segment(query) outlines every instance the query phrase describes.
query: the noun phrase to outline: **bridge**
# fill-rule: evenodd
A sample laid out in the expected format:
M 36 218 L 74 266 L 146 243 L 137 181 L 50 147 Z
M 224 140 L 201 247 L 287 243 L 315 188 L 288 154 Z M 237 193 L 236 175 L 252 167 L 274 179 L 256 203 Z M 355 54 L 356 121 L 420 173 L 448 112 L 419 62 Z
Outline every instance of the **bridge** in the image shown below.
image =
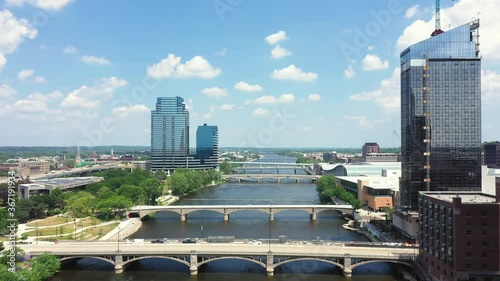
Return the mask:
M 300 210 L 309 213 L 311 220 L 315 221 L 317 213 L 324 211 L 337 211 L 345 213 L 352 213 L 354 208 L 350 205 L 180 205 L 174 206 L 170 205 L 168 206 L 137 206 L 130 209 L 128 213 L 128 217 L 137 217 L 142 218 L 149 214 L 162 211 L 168 211 L 176 213 L 180 215 L 180 220 L 185 221 L 189 213 L 200 211 L 211 211 L 219 213 L 224 216 L 224 221 L 228 221 L 231 213 L 244 210 L 248 211 L 249 210 L 260 211 L 269 214 L 269 220 L 274 220 L 274 215 L 282 211 L 293 210 Z
M 222 179 L 227 179 L 225 180 L 234 179 L 239 181 L 237 182 L 246 181 L 250 181 L 250 180 L 259 182 L 263 179 L 276 179 L 279 184 L 282 179 L 293 179 L 297 183 L 299 183 L 301 179 L 316 182 L 321 176 L 313 175 L 308 175 L 292 174 L 294 175 L 286 174 L 232 174 L 230 175 L 222 175 Z
M 275 268 L 296 261 L 319 261 L 339 267 L 346 277 L 351 277 L 353 271 L 356 267 L 371 263 L 382 262 L 396 263 L 411 266 L 416 256 L 416 249 L 412 247 L 350 247 L 346 244 L 338 243 L 332 243 L 324 245 L 284 244 L 273 245 L 233 243 L 199 243 L 193 244 L 171 243 L 166 244 L 99 242 L 64 242 L 57 244 L 43 244 L 19 245 L 28 256 L 35 257 L 47 252 L 58 257 L 61 261 L 84 258 L 98 259 L 113 265 L 116 273 L 121 273 L 131 263 L 144 259 L 156 258 L 176 261 L 187 266 L 191 275 L 197 275 L 200 267 L 213 261 L 228 259 L 236 259 L 248 261 L 261 266 L 265 269 L 268 276 L 273 276 Z
M 240 166 L 232 169 L 238 172 L 243 171 L 244 174 L 248 170 L 259 170 L 261 174 L 266 170 L 276 170 L 277 174 L 280 169 L 285 170 L 294 170 L 294 174 L 297 174 L 297 171 L 304 171 L 311 176 L 315 174 L 312 168 L 313 166 L 312 164 L 300 163 L 286 163 L 264 162 L 227 162 L 227 163 Z

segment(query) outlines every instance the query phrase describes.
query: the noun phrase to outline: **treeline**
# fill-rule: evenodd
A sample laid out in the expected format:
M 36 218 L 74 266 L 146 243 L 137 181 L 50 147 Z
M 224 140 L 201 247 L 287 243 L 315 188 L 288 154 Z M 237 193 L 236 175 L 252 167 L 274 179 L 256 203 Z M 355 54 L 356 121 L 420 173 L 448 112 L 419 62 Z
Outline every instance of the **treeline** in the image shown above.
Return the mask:
M 33 259 L 33 261 L 30 269 L 22 270 L 17 270 L 15 273 L 10 271 L 9 268 L 15 267 L 15 263 L 9 264 L 10 260 L 8 256 L 11 252 L 8 250 L 4 250 L 0 259 L 0 280 L 17 281 L 43 281 L 47 280 L 55 275 L 59 270 L 61 266 L 59 260 L 54 255 L 44 254 Z M 24 254 L 20 248 L 16 248 L 16 252 L 17 257 L 24 256 Z
M 195 191 L 199 189 L 204 186 L 211 184 L 213 182 L 220 182 L 221 178 L 220 173 L 214 170 L 209 170 L 205 171 L 182 169 L 178 169 L 172 174 L 168 180 L 168 183 L 173 195 L 179 196 L 187 193 Z
M 93 175 L 102 177 L 106 180 L 88 185 L 83 191 L 73 192 L 63 192 L 58 189 L 54 189 L 50 195 L 33 196 L 29 198 L 25 198 L 16 200 L 16 219 L 23 223 L 36 219 L 42 219 L 46 217 L 64 213 L 77 217 L 83 217 L 87 216 L 91 213 L 101 215 L 102 219 L 111 219 L 121 210 L 128 208 L 134 205 L 156 205 L 156 199 L 162 195 L 163 191 L 163 185 L 161 181 L 167 176 L 162 172 L 152 173 L 138 169 L 131 172 L 127 170 L 112 169 Z M 0 209 L 0 234 L 7 233 L 6 224 L 8 216 L 6 209 Z M 0 184 L 0 202 L 7 203 L 8 193 L 8 188 L 7 184 Z M 17 185 L 15 189 L 17 192 Z
M 321 203 L 325 204 L 328 203 L 332 203 L 332 197 L 338 198 L 348 204 L 352 205 L 355 210 L 362 208 L 362 202 L 356 198 L 354 194 L 346 190 L 335 180 L 334 176 L 330 175 L 325 175 L 320 178 L 316 183 L 317 187 L 316 189 L 318 193 Z

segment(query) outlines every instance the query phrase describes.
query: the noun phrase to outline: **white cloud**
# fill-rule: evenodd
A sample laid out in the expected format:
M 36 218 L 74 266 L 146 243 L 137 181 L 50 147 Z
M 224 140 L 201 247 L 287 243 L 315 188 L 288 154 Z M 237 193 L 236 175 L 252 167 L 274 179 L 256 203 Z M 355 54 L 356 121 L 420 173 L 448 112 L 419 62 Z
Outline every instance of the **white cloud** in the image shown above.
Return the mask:
M 233 104 L 223 104 L 223 105 L 219 107 L 219 110 L 228 111 L 233 110 L 237 107 Z
M 234 85 L 234 89 L 247 92 L 254 92 L 261 91 L 264 89 L 259 85 L 258 84 L 252 85 L 243 81 L 239 81 Z
M 72 1 L 70 0 L 6 0 L 6 4 L 13 6 L 21 6 L 25 4 L 29 4 L 41 9 L 48 10 L 52 10 L 57 11 L 61 9 L 67 5 Z
M 108 97 L 114 93 L 117 89 L 123 87 L 128 84 L 126 80 L 119 79 L 115 77 L 110 77 L 108 78 L 103 78 L 95 85 L 90 87 L 85 85 L 73 91 L 67 95 L 61 103 L 61 107 L 74 107 L 93 108 L 97 108 L 100 104 L 100 98 L 104 98 Z
M 375 50 L 375 46 L 368 46 L 368 51 L 372 51 Z
M 317 73 L 309 72 L 304 72 L 299 68 L 292 64 L 285 68 L 277 70 L 275 70 L 271 73 L 271 77 L 275 79 L 282 80 L 291 80 L 309 82 L 313 81 L 317 79 L 318 75 Z
M 363 63 L 362 69 L 365 71 L 370 71 L 386 69 L 390 66 L 388 60 L 382 61 L 377 55 L 373 54 L 367 54 L 363 60 L 362 61 L 362 65 Z
M 0 13 L 0 70 L 3 69 L 7 62 L 4 54 L 9 54 L 15 51 L 20 44 L 26 39 L 33 39 L 37 36 L 37 31 L 28 20 L 24 19 L 17 19 L 10 11 L 6 10 L 2 10 Z
M 210 111 L 208 112 L 202 116 L 204 120 L 205 119 L 209 119 L 214 117 L 215 115 L 215 109 L 216 108 L 212 107 L 208 110 Z
M 63 53 L 66 54 L 76 54 L 77 52 L 77 51 L 76 47 L 70 45 L 66 46 L 63 50 Z
M 141 113 L 149 112 L 151 110 L 145 105 L 134 105 L 132 106 L 123 106 L 117 107 L 112 110 L 113 114 L 120 116 L 118 117 L 124 118 L 134 114 Z
M 485 107 L 491 106 L 495 107 L 498 102 L 500 102 L 500 74 L 494 71 L 488 70 L 483 70 L 482 73 L 481 85 L 482 103 Z
M 227 52 L 227 48 L 223 48 L 223 49 L 215 53 L 214 54 L 214 55 L 219 56 L 225 56 Z
M 274 104 L 287 103 L 291 103 L 295 100 L 295 96 L 293 94 L 289 93 L 287 94 L 283 94 L 277 98 L 273 96 L 262 96 L 258 98 L 253 101 L 249 100 L 246 101 L 245 104 Z
M 28 78 L 32 77 L 34 74 L 34 70 L 32 69 L 27 69 L 25 70 L 21 70 L 18 74 L 18 79 L 21 80 L 26 80 Z
M 169 54 L 167 58 L 163 59 L 158 63 L 151 65 L 147 66 L 147 71 L 148 75 L 156 79 L 167 78 L 180 78 L 195 77 L 207 79 L 211 79 L 220 75 L 221 71 L 220 69 L 216 69 L 211 66 L 207 60 L 200 56 L 196 56 L 191 59 L 184 64 L 181 64 L 181 57 L 177 57 L 173 54 Z
M 392 121 L 391 119 L 387 117 L 379 119 L 374 119 L 370 118 L 370 119 L 365 116 L 344 116 L 344 119 L 349 120 L 357 121 L 359 126 L 365 128 L 371 129 L 373 128 L 377 125 L 388 123 Z
M 33 81 L 35 83 L 41 84 L 42 83 L 46 83 L 47 81 L 47 79 L 45 77 L 41 76 L 36 76 Z
M 352 64 L 349 64 L 349 66 L 347 68 L 344 72 L 344 76 L 347 78 L 353 78 L 356 74 L 355 70 L 353 68 Z
M 218 98 L 223 97 L 228 95 L 227 91 L 228 90 L 217 87 L 214 87 L 210 88 L 206 88 L 201 91 L 201 93 L 211 97 L 215 97 Z
M 39 46 L 40 49 L 44 51 L 47 50 L 48 50 L 48 46 L 44 44 L 43 44 Z
M 16 95 L 16 90 L 5 84 L 1 84 L 3 85 L 0 85 L 0 103 L 3 101 L 8 100 L 12 98 Z
M 288 56 L 292 54 L 290 51 L 285 48 L 284 48 L 279 45 L 278 45 L 271 50 L 271 54 L 272 58 L 278 59 L 281 58 Z
M 270 114 L 271 112 L 269 110 L 260 108 L 258 108 L 252 111 L 252 115 L 257 116 L 266 116 Z
M 407 10 L 405 14 L 405 17 L 411 19 L 409 18 L 413 18 L 419 11 L 419 8 L 420 4 L 419 6 L 418 4 L 413 6 L 408 9 Z
M 390 111 L 396 111 L 400 109 L 400 68 L 396 68 L 390 78 L 382 80 L 379 88 L 372 91 L 363 92 L 358 94 L 352 95 L 349 98 L 349 100 L 356 101 L 372 101 L 380 107 L 385 110 Z
M 106 65 L 110 65 L 111 63 L 110 61 L 103 57 L 89 56 L 85 55 L 87 56 L 82 56 L 81 59 L 84 63 L 89 64 Z
M 25 99 L 16 101 L 13 106 L 16 111 L 21 112 L 27 113 L 40 112 L 49 112 L 47 103 L 53 100 L 57 99 L 62 98 L 63 94 L 57 91 L 47 94 L 43 94 L 38 92 L 31 94 L 27 97 Z
M 444 31 L 448 30 L 447 26 L 451 25 L 451 28 L 470 22 L 472 18 L 476 18 L 480 12 L 481 25 L 479 33 L 480 34 L 481 52 L 484 59 L 500 59 L 500 52 L 497 51 L 500 47 L 500 22 L 497 15 L 500 14 L 500 6 L 496 0 L 461 0 L 451 7 L 441 9 L 441 25 Z M 406 27 L 402 34 L 398 39 L 396 45 L 396 51 L 401 52 L 409 46 L 430 37 L 430 35 L 434 30 L 434 17 L 426 21 L 418 19 Z
M 0 53 L 0 71 L 2 71 L 5 66 L 7 62 L 6 58 L 1 54 L 3 53 Z
M 282 30 L 281 30 L 276 33 L 270 35 L 265 38 L 265 41 L 269 44 L 274 45 L 281 41 L 288 39 L 286 36 L 286 32 Z
M 313 130 L 313 128 L 309 126 L 304 126 L 303 128 L 302 126 L 302 131 L 305 132 L 312 132 Z
M 311 94 L 308 96 L 308 100 L 311 101 L 317 101 L 321 100 L 321 96 L 318 94 Z

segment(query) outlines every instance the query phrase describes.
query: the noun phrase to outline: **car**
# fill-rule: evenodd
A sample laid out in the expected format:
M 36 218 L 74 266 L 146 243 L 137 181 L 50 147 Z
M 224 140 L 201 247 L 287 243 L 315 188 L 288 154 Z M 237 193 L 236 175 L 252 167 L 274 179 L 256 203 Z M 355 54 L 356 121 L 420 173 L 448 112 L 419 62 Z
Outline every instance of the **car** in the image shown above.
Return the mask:
M 157 240 L 152 240 L 151 243 L 164 243 L 164 241 L 160 239 L 155 239 Z
M 252 244 L 262 244 L 262 241 L 254 240 L 253 240 L 248 243 Z
M 197 241 L 193 239 L 189 238 L 187 238 L 183 240 L 182 243 L 196 243 Z

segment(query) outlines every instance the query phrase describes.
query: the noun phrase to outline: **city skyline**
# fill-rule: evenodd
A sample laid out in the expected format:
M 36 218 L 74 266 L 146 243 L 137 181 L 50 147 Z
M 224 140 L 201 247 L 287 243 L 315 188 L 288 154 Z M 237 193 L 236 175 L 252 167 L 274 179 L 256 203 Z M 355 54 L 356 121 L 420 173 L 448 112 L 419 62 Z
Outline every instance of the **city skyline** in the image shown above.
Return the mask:
M 237 6 L 228 6 L 227 1 L 216 1 L 191 5 L 184 3 L 154 3 L 149 6 L 129 4 L 114 14 L 118 0 L 105 3 L 86 1 L 56 1 L 52 2 L 7 0 L 0 2 L 0 29 L 10 35 L 11 40 L 0 41 L 0 118 L 11 126 L 2 130 L 0 145 L 94 145 L 148 145 L 150 136 L 149 114 L 157 96 L 184 96 L 194 124 L 218 124 L 220 147 L 357 147 L 368 141 L 378 142 L 381 147 L 400 147 L 400 141 L 392 132 L 400 130 L 399 95 L 399 52 L 410 45 L 427 38 L 433 30 L 433 1 L 423 1 L 419 4 L 399 1 L 385 1 L 378 3 L 356 1 L 339 4 L 325 1 L 310 5 L 242 1 Z M 442 26 L 445 31 L 469 21 L 481 12 L 482 96 L 483 102 L 482 141 L 499 140 L 500 133 L 495 127 L 495 122 L 500 116 L 494 109 L 500 87 L 500 57 L 495 51 L 500 42 L 495 42 L 496 11 L 500 11 L 493 1 L 462 0 L 457 3 L 443 1 Z M 190 131 L 190 138 L 195 140 L 196 130 L 194 125 Z M 259 23 L 250 25 L 256 18 L 263 19 Z M 92 13 L 92 22 L 85 16 Z M 286 118 L 276 118 L 277 113 Z

